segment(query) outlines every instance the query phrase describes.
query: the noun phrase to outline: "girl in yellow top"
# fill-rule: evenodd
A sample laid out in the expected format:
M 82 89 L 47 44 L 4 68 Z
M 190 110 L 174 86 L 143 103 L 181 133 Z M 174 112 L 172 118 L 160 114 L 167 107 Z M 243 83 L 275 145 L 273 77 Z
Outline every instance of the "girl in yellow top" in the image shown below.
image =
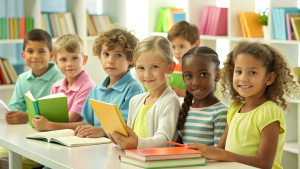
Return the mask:
M 229 108 L 227 116 L 227 125 L 217 147 L 213 148 L 206 145 L 194 143 L 187 144 L 187 147 L 197 149 L 202 152 L 202 156 L 211 159 L 223 161 L 234 161 L 260 168 L 269 168 L 278 169 L 283 167 L 280 166 L 285 136 L 285 122 L 281 108 L 286 109 L 288 104 L 282 95 L 299 98 L 299 89 L 290 72 L 285 57 L 269 45 L 263 44 L 257 42 L 253 43 L 244 41 L 239 43 L 229 55 L 224 65 L 221 76 L 221 82 L 223 89 L 223 94 L 229 93 L 234 101 Z

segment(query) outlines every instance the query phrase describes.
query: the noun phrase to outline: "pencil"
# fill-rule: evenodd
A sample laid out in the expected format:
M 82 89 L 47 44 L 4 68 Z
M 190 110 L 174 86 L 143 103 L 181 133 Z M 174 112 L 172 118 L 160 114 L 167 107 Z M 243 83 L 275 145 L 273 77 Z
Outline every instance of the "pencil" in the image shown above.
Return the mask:
M 173 144 L 178 146 L 185 147 L 185 145 L 183 144 L 173 142 L 169 141 L 168 142 L 169 144 Z

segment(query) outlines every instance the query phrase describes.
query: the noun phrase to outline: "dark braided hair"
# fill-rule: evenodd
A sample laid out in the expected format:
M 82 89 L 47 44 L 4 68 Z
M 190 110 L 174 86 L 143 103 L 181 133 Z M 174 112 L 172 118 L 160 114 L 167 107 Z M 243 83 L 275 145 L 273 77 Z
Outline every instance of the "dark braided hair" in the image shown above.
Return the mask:
M 215 71 L 217 72 L 221 71 L 219 69 L 220 62 L 218 56 L 218 55 L 214 50 L 210 48 L 205 46 L 200 46 L 202 47 L 194 47 L 192 48 L 183 55 L 182 62 L 182 68 L 185 61 L 185 59 L 189 57 L 202 57 L 209 60 L 213 63 L 215 64 Z M 181 108 L 178 119 L 177 125 L 177 129 L 179 130 L 183 129 L 185 121 L 186 121 L 187 114 L 189 110 L 193 100 L 193 96 L 187 89 L 186 91 L 186 96 L 184 97 L 184 101 L 181 107 Z

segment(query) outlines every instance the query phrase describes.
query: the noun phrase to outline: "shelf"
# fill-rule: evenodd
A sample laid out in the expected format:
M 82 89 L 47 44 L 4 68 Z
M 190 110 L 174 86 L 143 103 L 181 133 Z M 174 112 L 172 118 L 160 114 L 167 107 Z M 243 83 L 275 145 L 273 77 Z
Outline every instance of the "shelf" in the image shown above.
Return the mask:
M 299 154 L 298 143 L 297 141 L 292 141 L 294 142 L 285 142 L 285 144 L 283 148 L 284 151 L 296 154 Z
M 14 89 L 15 85 L 16 84 L 1 84 L 0 86 L 0 90 L 3 90 Z
M 1 41 L 0 39 L 0 44 L 12 44 L 19 43 L 23 43 L 24 40 L 22 39 L 2 39 Z

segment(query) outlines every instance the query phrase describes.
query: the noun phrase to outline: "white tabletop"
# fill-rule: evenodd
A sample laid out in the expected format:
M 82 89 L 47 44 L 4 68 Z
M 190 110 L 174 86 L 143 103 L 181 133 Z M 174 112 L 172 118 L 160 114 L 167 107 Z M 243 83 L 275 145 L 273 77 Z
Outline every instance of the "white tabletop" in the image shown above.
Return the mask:
M 4 147 L 15 153 L 26 157 L 51 168 L 58 169 L 72 168 L 77 169 L 95 169 L 93 168 L 102 169 L 125 169 L 129 168 L 120 164 L 119 155 L 126 154 L 120 148 L 112 143 L 108 144 L 96 145 L 89 146 L 75 147 L 70 148 L 65 146 L 38 140 L 26 139 L 25 137 L 30 134 L 38 132 L 28 124 L 8 125 L 4 120 L 0 119 L 0 146 Z M 223 162 L 213 162 L 208 164 L 203 168 L 211 168 L 222 167 L 222 169 L 232 168 L 239 169 L 237 168 L 249 169 L 254 167 L 247 166 L 239 163 Z M 188 167 L 188 169 L 200 168 L 198 167 Z

